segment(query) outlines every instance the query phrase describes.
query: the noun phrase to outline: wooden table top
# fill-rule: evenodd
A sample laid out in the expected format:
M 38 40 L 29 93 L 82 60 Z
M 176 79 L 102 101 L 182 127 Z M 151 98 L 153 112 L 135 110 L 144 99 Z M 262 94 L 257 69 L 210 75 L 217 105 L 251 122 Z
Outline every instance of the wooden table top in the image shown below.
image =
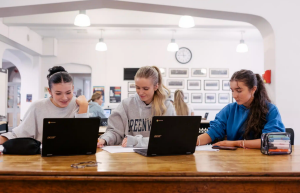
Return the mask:
M 51 176 L 55 175 L 62 176 L 149 176 L 181 177 L 192 176 L 198 177 L 211 176 L 219 177 L 224 176 L 279 176 L 283 177 L 287 176 L 300 177 L 300 146 L 295 146 L 291 155 L 281 155 L 269 156 L 261 154 L 260 150 L 256 149 L 221 150 L 218 152 L 210 152 L 198 151 L 191 155 L 169 156 L 145 157 L 135 153 L 120 153 L 112 154 L 100 149 L 93 155 L 71 156 L 45 157 L 38 155 L 29 156 L 5 155 L 0 155 L 0 176 L 7 175 L 42 175 Z M 100 162 L 97 167 L 90 167 L 78 169 L 69 167 L 71 164 L 85 161 L 95 161 Z

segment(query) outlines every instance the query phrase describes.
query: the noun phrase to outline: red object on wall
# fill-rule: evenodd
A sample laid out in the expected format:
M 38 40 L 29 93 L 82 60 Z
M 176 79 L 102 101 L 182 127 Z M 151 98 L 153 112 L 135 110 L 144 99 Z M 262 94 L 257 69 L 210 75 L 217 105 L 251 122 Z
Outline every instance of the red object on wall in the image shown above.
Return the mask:
M 271 82 L 271 70 L 266 70 L 264 74 L 262 75 L 263 77 L 264 82 L 270 84 Z

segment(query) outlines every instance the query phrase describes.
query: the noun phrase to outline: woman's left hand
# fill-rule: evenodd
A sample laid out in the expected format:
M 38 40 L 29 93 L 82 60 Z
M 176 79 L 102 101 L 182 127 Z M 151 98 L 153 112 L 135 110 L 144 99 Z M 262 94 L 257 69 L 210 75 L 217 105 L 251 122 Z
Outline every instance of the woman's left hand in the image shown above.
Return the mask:
M 122 143 L 122 147 L 126 147 L 127 145 L 127 138 L 124 138 Z
M 238 141 L 230 141 L 224 140 L 226 141 L 221 141 L 214 144 L 211 146 L 221 146 L 234 147 L 238 146 L 238 142 L 237 144 Z

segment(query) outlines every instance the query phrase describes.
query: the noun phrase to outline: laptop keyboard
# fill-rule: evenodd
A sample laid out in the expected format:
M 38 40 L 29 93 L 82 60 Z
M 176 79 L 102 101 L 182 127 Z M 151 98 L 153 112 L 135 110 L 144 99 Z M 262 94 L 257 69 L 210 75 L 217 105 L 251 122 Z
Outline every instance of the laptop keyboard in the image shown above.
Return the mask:
M 147 149 L 134 149 L 135 152 L 141 155 L 146 156 L 147 156 Z

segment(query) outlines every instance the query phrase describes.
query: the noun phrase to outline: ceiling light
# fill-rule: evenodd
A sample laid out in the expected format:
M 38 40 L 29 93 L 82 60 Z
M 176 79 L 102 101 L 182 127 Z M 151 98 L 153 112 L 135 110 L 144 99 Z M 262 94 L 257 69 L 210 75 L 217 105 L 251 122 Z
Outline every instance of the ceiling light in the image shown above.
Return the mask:
M 88 16 L 86 14 L 86 10 L 80 10 L 78 15 L 76 17 L 74 21 L 74 25 L 82 27 L 90 26 L 90 20 Z
M 240 45 L 239 43 L 236 49 L 236 52 L 243 53 L 248 52 L 248 47 L 245 43 L 243 39 L 243 32 L 241 32 L 241 36 Z
M 179 27 L 184 28 L 190 28 L 195 26 L 195 23 L 193 17 L 189 16 L 182 16 L 179 21 Z
M 171 42 L 168 44 L 167 51 L 171 52 L 175 52 L 179 50 L 179 46 L 178 45 L 175 41 L 174 36 L 173 38 L 174 34 L 175 31 L 173 31 L 172 36 Z
M 101 31 L 101 38 L 100 38 L 98 43 L 96 45 L 95 49 L 98 51 L 106 51 L 107 50 L 107 46 L 106 43 L 104 43 L 102 36 L 102 29 Z

